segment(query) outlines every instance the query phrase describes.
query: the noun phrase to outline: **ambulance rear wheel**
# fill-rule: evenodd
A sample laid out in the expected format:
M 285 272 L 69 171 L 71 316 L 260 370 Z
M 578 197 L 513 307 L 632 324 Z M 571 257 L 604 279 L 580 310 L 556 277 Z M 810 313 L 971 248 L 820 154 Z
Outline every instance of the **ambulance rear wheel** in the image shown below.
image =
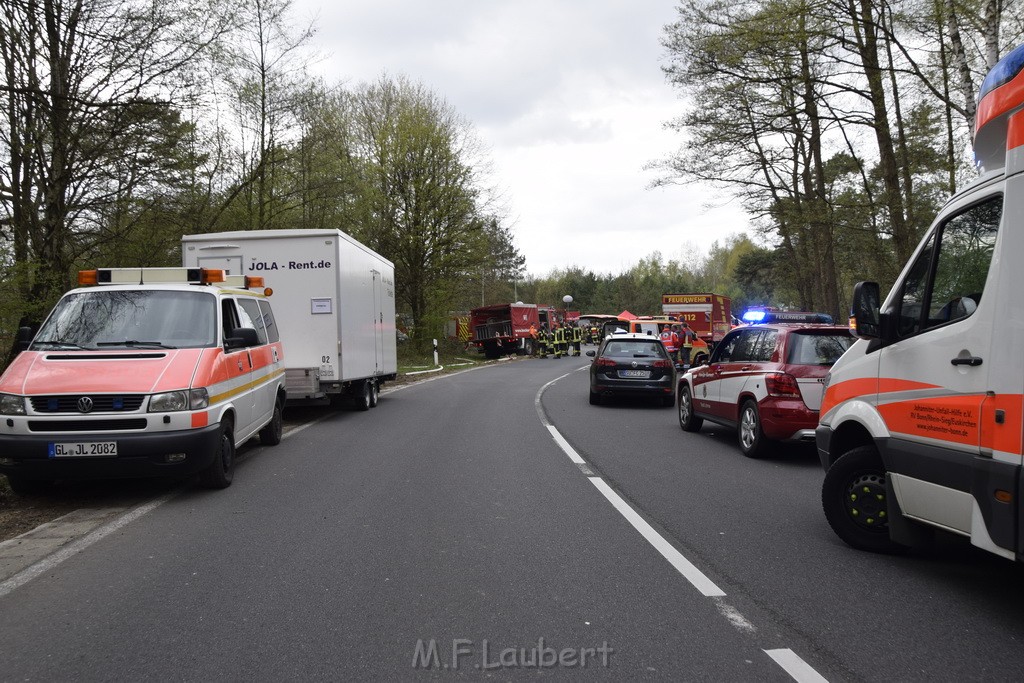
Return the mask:
M 226 488 L 232 484 L 235 456 L 235 449 L 232 424 L 230 420 L 226 419 L 221 422 L 220 439 L 213 461 L 208 468 L 200 473 L 201 481 L 204 487 L 214 489 L 221 489 Z
M 885 468 L 876 450 L 871 446 L 862 446 L 849 451 L 838 458 L 826 473 L 822 488 L 822 504 L 825 517 L 834 531 L 845 543 L 857 549 L 890 554 L 904 551 L 906 547 L 891 540 L 889 533 Z

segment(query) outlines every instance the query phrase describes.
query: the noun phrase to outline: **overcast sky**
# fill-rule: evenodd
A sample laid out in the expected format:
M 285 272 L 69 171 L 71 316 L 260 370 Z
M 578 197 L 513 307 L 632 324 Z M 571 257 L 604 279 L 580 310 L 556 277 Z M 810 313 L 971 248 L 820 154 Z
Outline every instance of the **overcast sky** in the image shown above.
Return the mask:
M 725 203 L 721 192 L 693 185 L 648 190 L 655 172 L 643 170 L 646 163 L 665 157 L 682 142 L 662 125 L 682 111 L 683 103 L 661 73 L 664 51 L 659 42 L 664 25 L 674 21 L 676 0 L 293 0 L 296 25 L 318 14 L 317 31 L 310 45 L 325 57 L 315 68 L 328 82 L 354 85 L 388 75 L 405 74 L 446 99 L 473 127 L 490 154 L 493 185 L 501 190 L 519 251 L 526 257 L 527 272 L 544 277 L 553 269 L 576 265 L 600 274 L 621 273 L 658 249 L 666 260 L 706 254 L 711 243 L 748 230 L 746 218 L 735 203 Z

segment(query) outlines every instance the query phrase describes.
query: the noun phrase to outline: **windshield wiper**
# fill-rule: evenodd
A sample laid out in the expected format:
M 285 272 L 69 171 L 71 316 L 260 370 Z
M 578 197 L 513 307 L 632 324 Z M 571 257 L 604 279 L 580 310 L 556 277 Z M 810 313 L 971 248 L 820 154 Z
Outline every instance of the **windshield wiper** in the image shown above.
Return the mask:
M 168 349 L 175 349 L 175 346 L 167 345 L 157 341 L 124 340 L 125 341 L 119 341 L 97 342 L 96 347 L 105 346 L 145 347 L 152 347 Z
M 54 340 L 34 340 L 32 343 L 33 346 L 39 344 L 51 345 L 55 346 L 68 347 L 78 349 L 85 349 L 87 348 L 71 342 L 60 341 Z

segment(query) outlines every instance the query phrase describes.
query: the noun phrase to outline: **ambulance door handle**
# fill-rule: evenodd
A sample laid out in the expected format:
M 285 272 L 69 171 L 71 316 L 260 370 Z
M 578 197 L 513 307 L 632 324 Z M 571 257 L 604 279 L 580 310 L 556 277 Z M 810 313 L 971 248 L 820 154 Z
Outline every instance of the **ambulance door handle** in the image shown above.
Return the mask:
M 975 367 L 982 365 L 982 358 L 971 356 L 969 357 L 958 357 L 951 360 L 951 364 L 955 366 L 964 365 Z

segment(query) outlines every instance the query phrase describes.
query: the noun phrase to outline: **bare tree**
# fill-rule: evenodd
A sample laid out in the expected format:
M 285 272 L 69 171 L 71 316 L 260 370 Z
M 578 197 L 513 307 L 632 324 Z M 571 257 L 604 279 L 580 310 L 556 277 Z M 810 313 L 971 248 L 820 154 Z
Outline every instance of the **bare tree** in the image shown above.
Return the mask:
M 158 183 L 168 170 L 165 152 L 183 132 L 173 102 L 183 95 L 177 71 L 194 60 L 231 26 L 231 14 L 215 0 L 203 4 L 132 0 L 22 0 L 0 4 L 0 52 L 3 58 L 4 117 L 0 123 L 2 234 L 19 266 L 13 288 L 26 306 L 20 323 L 33 324 L 66 286 L 75 261 L 94 244 L 113 205 Z
M 297 207 L 291 200 L 297 188 L 282 176 L 298 130 L 301 113 L 310 106 L 310 102 L 323 95 L 323 90 L 311 84 L 307 71 L 310 63 L 315 57 L 308 55 L 304 48 L 315 33 L 312 23 L 297 30 L 290 21 L 291 0 L 245 0 L 240 6 L 239 26 L 225 52 L 226 79 L 233 94 L 240 140 L 240 165 L 237 180 L 244 203 L 243 222 L 249 229 L 278 228 L 281 214 Z

